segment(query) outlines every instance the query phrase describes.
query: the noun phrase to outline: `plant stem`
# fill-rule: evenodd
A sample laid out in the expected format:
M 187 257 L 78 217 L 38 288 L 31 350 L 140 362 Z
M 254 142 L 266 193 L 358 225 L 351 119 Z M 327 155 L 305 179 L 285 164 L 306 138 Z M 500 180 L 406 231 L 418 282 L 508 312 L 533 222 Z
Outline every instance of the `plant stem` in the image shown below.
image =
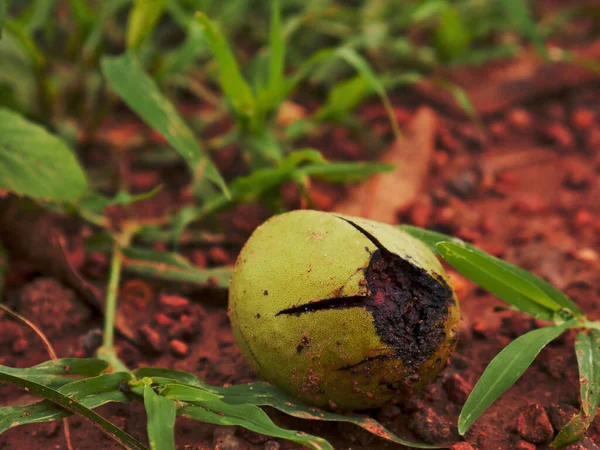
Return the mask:
M 118 289 L 120 279 L 122 262 L 121 243 L 116 238 L 113 247 L 113 253 L 110 270 L 108 287 L 107 291 L 105 307 L 104 339 L 103 346 L 106 350 L 114 348 L 114 327 Z

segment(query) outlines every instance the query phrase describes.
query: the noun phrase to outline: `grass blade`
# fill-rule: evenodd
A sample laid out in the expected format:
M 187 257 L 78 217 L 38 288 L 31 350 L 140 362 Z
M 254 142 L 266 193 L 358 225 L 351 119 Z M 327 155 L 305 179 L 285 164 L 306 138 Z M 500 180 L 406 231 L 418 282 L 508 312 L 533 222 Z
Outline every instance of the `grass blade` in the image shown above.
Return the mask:
M 538 29 L 537 25 L 534 20 L 530 5 L 527 0 L 501 0 L 500 3 L 506 14 L 512 21 L 521 33 L 523 33 L 533 44 L 536 48 L 538 52 L 544 59 L 549 60 L 549 53 Z
M 413 448 L 426 449 L 435 449 L 439 446 L 410 442 L 395 435 L 373 419 L 366 417 L 361 417 L 353 415 L 345 415 L 328 412 L 303 404 L 293 397 L 280 391 L 269 383 L 259 382 L 228 387 L 211 386 L 205 383 L 192 374 L 174 370 L 159 368 L 143 367 L 135 371 L 135 377 L 150 377 L 157 383 L 161 377 L 167 384 L 169 381 L 194 386 L 203 390 L 208 391 L 219 396 L 222 401 L 232 405 L 247 404 L 258 406 L 269 406 L 299 419 L 351 423 L 381 438 Z
M 195 266 L 186 259 L 177 253 L 165 252 L 161 252 L 152 250 L 135 248 L 128 248 L 123 250 L 124 257 L 123 262 L 124 268 L 129 271 L 144 276 L 161 279 L 169 281 L 191 283 L 203 285 L 209 284 L 224 288 L 228 287 L 232 269 L 228 267 L 209 269 L 202 269 Z
M 269 91 L 274 104 L 278 103 L 283 91 L 283 82 L 285 63 L 285 43 L 281 21 L 281 9 L 280 0 L 271 0 L 271 17 L 269 43 Z
M 247 404 L 229 404 L 221 400 L 219 396 L 200 388 L 178 384 L 166 385 L 161 391 L 161 395 L 180 401 L 193 404 L 181 409 L 178 413 L 183 416 L 204 422 L 222 425 L 237 425 L 258 433 L 295 442 L 315 450 L 334 450 L 332 446 L 324 439 L 301 432 L 283 429 L 275 424 L 264 411 L 255 405 Z
M 205 14 L 198 12 L 196 17 L 202 27 L 206 39 L 212 52 L 218 63 L 220 76 L 219 77 L 221 87 L 236 113 L 241 116 L 252 117 L 255 107 L 255 101 L 254 96 L 250 87 L 240 72 L 238 64 L 230 47 L 223 36 L 214 24 Z
M 552 326 L 534 330 L 523 335 L 516 339 L 503 349 L 489 364 L 473 389 L 462 410 L 458 422 L 459 433 L 463 435 L 469 428 L 485 411 L 490 405 L 516 382 L 530 365 L 543 348 L 568 328 L 575 322 L 568 322 L 558 326 Z
M 556 313 L 561 309 L 561 305 L 554 300 L 527 278 L 509 269 L 495 258 L 482 252 L 475 251 L 455 242 L 442 242 L 437 244 L 438 251 L 446 261 L 462 274 L 482 287 L 522 311 L 547 320 L 553 320 Z
M 578 364 L 579 372 L 581 403 L 581 411 L 570 420 L 560 431 L 550 445 L 554 448 L 561 449 L 573 443 L 582 438 L 594 419 L 598 407 L 600 402 L 600 331 L 596 330 L 591 330 L 590 334 L 579 333 L 576 337 L 575 344 L 575 348 Z
M 451 236 L 445 234 L 408 225 L 402 225 L 398 227 L 425 243 L 434 253 L 439 255 L 437 244 L 441 242 L 452 242 L 493 261 L 504 269 L 509 271 L 533 284 L 543 291 L 546 295 L 563 308 L 569 311 L 575 317 L 583 317 L 584 315 L 580 308 L 573 302 L 562 292 L 557 288 L 544 280 L 521 268 L 486 253 L 476 247 Z
M 382 101 L 388 115 L 394 134 L 398 139 L 401 135 L 398 124 L 393 109 L 382 82 L 373 71 L 367 61 L 358 53 L 354 49 L 347 47 L 341 47 L 335 51 L 335 54 L 352 66 L 368 81 L 372 90 L 378 94 Z
M 0 381 L 13 384 L 31 393 L 42 397 L 72 413 L 80 414 L 90 420 L 112 439 L 127 449 L 132 449 L 147 450 L 147 448 L 139 441 L 107 420 L 79 401 L 75 399 L 79 392 L 72 393 L 70 396 L 58 390 L 50 388 L 38 383 L 31 381 L 9 374 L 4 366 L 0 366 Z M 89 380 L 82 380 L 77 383 L 82 383 L 89 382 Z
M 135 0 L 134 5 L 130 13 L 128 20 L 126 39 L 128 49 L 133 50 L 137 49 L 146 38 L 151 33 L 161 16 L 165 5 L 165 0 Z
M 0 40 L 2 37 L 2 32 L 4 23 L 6 16 L 6 1 L 8 0 L 0 0 Z
M 47 386 L 57 388 L 73 382 L 79 377 L 99 376 L 108 366 L 106 362 L 96 359 L 64 358 L 45 362 L 30 368 L 18 368 L 4 367 L 5 373 Z
M 150 446 L 152 450 L 175 450 L 175 445 L 174 430 L 176 415 L 176 406 L 175 402 L 155 393 L 150 384 L 146 384 L 144 390 L 144 405 L 147 412 L 147 428 Z
M 132 109 L 139 115 L 146 124 L 160 133 L 180 154 L 186 161 L 192 171 L 197 190 L 203 192 L 205 198 L 213 194 L 205 182 L 205 178 L 216 184 L 227 197 L 227 187 L 223 178 L 200 146 L 192 131 L 185 123 L 169 100 L 161 94 L 157 85 L 144 71 L 139 62 L 130 53 L 117 57 L 103 57 L 101 64 L 103 73 L 109 85 L 125 102 Z

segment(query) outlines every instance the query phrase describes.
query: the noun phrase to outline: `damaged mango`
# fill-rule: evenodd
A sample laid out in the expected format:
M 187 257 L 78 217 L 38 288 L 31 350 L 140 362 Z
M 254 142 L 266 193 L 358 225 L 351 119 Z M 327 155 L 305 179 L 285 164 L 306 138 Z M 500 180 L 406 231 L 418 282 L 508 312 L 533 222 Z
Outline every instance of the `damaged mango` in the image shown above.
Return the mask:
M 248 361 L 261 377 L 310 404 L 341 409 L 366 409 L 380 406 L 393 399 L 401 399 L 431 381 L 446 364 L 456 342 L 459 325 L 459 306 L 446 274 L 436 257 L 421 242 L 392 226 L 364 219 L 302 209 L 273 217 L 255 230 L 237 259 L 230 287 L 229 309 L 234 335 Z

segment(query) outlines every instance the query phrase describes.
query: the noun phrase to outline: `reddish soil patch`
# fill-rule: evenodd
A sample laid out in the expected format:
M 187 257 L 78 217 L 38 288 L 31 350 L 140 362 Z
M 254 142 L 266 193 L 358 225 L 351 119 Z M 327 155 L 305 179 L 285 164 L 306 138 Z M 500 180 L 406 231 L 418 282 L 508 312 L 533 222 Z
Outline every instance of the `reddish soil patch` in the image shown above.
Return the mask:
M 600 86 L 588 85 L 528 104 L 519 105 L 486 119 L 487 136 L 482 135 L 471 122 L 439 116 L 436 143 L 422 193 L 397 216 L 397 220 L 454 234 L 540 275 L 568 293 L 593 319 L 600 319 L 600 201 Z M 127 364 L 160 366 L 193 372 L 213 384 L 242 383 L 255 379 L 236 346 L 229 327 L 223 293 L 206 290 L 173 297 L 177 290 L 130 278 L 122 284 L 122 313 L 126 312 L 143 339 L 139 347 L 119 340 L 120 353 Z M 490 360 L 512 339 L 543 324 L 507 309 L 503 303 L 451 271 L 463 316 L 460 339 L 448 367 L 435 382 L 403 404 L 392 405 L 371 413 L 386 426 L 409 439 L 433 440 L 458 436 L 455 424 L 463 402 Z M 579 401 L 576 360 L 573 349 L 573 333 L 567 333 L 544 350 L 524 376 L 481 417 L 464 438 L 476 449 L 547 448 L 548 441 Z M 101 319 L 82 308 L 71 289 L 17 266 L 11 270 L 4 299 L 43 328 L 61 356 L 87 356 L 97 345 Z M 298 446 L 235 429 L 223 428 L 182 420 L 177 425 L 178 448 L 284 449 Z M 259 206 L 245 206 L 221 216 L 224 231 L 230 239 L 227 244 L 203 244 L 190 253 L 195 263 L 217 265 L 233 261 L 245 238 L 266 215 Z M 25 368 L 48 359 L 43 347 L 31 332 L 0 316 L 0 364 Z M 327 437 L 336 448 L 399 448 L 352 427 L 297 420 L 272 412 L 277 423 Z M 0 436 L 0 450 L 66 449 L 60 422 L 16 428 Z M 145 414 L 140 404 L 104 406 L 98 412 L 144 442 L 145 438 Z M 107 449 L 118 448 L 88 422 L 76 417 L 70 419 L 75 449 Z M 28 403 L 32 399 L 17 389 L 5 386 L 0 388 L 3 405 Z M 87 255 L 86 275 L 104 277 L 107 262 L 97 255 Z M 385 128 L 384 114 L 375 114 L 381 107 L 369 104 L 363 111 L 373 128 Z M 325 204 L 334 205 L 341 191 L 325 188 L 315 191 Z M 596 419 L 587 435 L 587 449 L 600 441 L 600 419 Z M 335 153 L 355 152 L 342 130 Z M 414 98 L 395 98 L 410 118 Z M 161 210 L 161 205 L 148 205 L 149 210 Z M 168 202 L 164 196 L 153 201 Z M 465 443 L 456 449 L 470 449 Z

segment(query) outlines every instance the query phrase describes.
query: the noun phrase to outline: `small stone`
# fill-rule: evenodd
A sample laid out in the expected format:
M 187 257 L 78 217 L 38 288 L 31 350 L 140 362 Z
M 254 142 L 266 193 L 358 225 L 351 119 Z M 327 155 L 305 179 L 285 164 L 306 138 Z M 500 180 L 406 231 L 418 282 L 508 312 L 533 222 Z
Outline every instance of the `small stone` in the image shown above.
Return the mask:
M 578 260 L 591 264 L 597 262 L 600 258 L 597 252 L 594 250 L 590 248 L 582 248 L 584 249 L 580 249 L 575 252 L 575 256 Z
M 552 438 L 555 433 L 547 413 L 543 407 L 536 403 L 532 403 L 522 408 L 521 408 L 517 418 L 517 430 L 520 437 L 529 442 L 539 444 L 546 442 Z
M 239 439 L 235 437 L 236 427 L 232 426 L 219 426 L 213 430 L 213 444 L 215 450 L 236 450 L 240 447 L 240 443 Z
M 580 131 L 586 130 L 594 125 L 595 115 L 593 111 L 588 109 L 582 108 L 577 108 L 572 112 L 571 117 L 571 121 L 574 128 Z
M 574 415 L 578 413 L 577 409 L 570 405 L 566 404 L 554 404 L 549 407 L 549 419 L 557 433 L 567 424 Z
M 279 450 L 281 446 L 277 441 L 270 440 L 272 441 L 270 441 L 266 442 L 263 448 L 265 450 Z
M 532 196 L 523 196 L 514 202 L 514 208 L 515 212 L 532 215 L 539 214 L 549 211 L 549 204 L 544 200 L 538 197 Z
M 482 320 L 476 320 L 473 324 L 471 328 L 473 335 L 474 336 L 481 339 L 485 339 L 489 337 L 491 331 L 488 325 Z
M 181 314 L 187 311 L 190 305 L 190 301 L 186 298 L 175 295 L 162 294 L 159 301 L 161 306 L 166 313 L 177 314 Z
M 536 450 L 536 445 L 526 441 L 522 440 L 519 440 L 515 445 L 515 450 Z
M 581 439 L 575 443 L 569 446 L 564 450 L 599 450 L 599 447 L 590 439 L 586 437 Z
M 446 183 L 446 187 L 448 191 L 460 198 L 464 199 L 469 197 L 476 192 L 480 179 L 480 178 L 476 172 L 472 170 L 466 170 L 461 172 L 449 179 Z
M 450 447 L 450 450 L 474 450 L 474 447 L 470 444 L 467 442 L 460 442 L 456 443 Z
M 161 313 L 156 314 L 155 318 L 156 324 L 162 327 L 169 327 L 175 324 L 175 321 L 169 317 L 165 314 L 161 312 Z
M 176 339 L 169 341 L 169 347 L 172 353 L 176 356 L 180 357 L 184 357 L 188 355 L 189 353 L 189 348 L 187 344 L 182 341 Z
M 462 377 L 458 374 L 452 374 L 444 381 L 443 386 L 444 389 L 447 394 L 449 399 L 456 404 L 463 405 L 466 401 L 473 387 Z
M 446 441 L 452 437 L 450 425 L 447 421 L 430 408 L 423 408 L 411 415 L 408 424 L 409 427 L 415 434 L 426 442 L 432 444 L 437 444 Z
M 21 355 L 25 353 L 27 351 L 28 347 L 28 343 L 27 339 L 23 338 L 20 338 L 15 341 L 14 342 L 12 346 L 12 351 L 13 355 Z
M 208 252 L 208 257 L 214 264 L 219 265 L 225 265 L 231 262 L 229 255 L 225 251 L 222 247 L 212 247 Z
M 582 190 L 587 188 L 590 184 L 591 180 L 590 181 L 591 175 L 587 167 L 581 164 L 571 164 L 567 174 L 563 181 L 564 186 L 573 190 Z
M 165 341 L 160 333 L 149 325 L 145 323 L 139 330 L 139 334 L 141 338 L 142 344 L 145 344 L 145 347 L 155 353 L 160 353 L 164 352 L 166 346 Z
M 569 129 L 563 124 L 559 122 L 550 122 L 552 123 L 545 124 L 540 131 L 543 138 L 547 140 L 551 143 L 561 148 L 566 149 L 572 147 L 574 143 L 574 139 L 573 135 Z
M 508 113 L 507 118 L 508 123 L 515 129 L 521 131 L 529 130 L 533 122 L 532 118 L 528 111 L 521 108 L 514 108 Z
M 586 210 L 581 209 L 577 211 L 573 220 L 574 224 L 578 227 L 584 227 L 595 223 L 595 217 L 590 212 Z

